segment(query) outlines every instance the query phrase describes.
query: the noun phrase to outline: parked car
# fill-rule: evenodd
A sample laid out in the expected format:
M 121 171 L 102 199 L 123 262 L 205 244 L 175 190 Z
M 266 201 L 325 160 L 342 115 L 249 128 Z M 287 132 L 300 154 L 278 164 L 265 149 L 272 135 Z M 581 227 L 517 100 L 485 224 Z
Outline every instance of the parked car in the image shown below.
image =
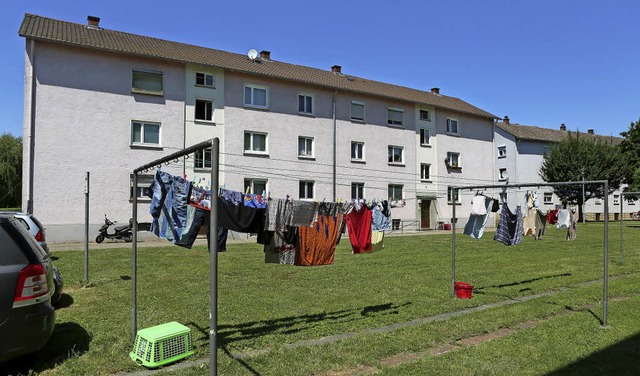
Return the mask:
M 0 211 L 0 215 L 12 215 L 21 223 L 22 223 L 47 254 L 50 255 L 49 249 L 46 240 L 46 229 L 34 215 L 15 211 Z M 52 302 L 55 303 L 59 301 L 61 297 L 64 283 L 61 273 L 55 266 L 53 266 L 54 272 L 54 278 L 55 290 L 52 296 Z
M 53 266 L 49 256 L 16 218 L 11 215 L 0 215 L 0 339 L 0 363 L 15 357 L 36 351 L 45 346 L 53 331 L 55 324 L 55 310 L 51 303 L 51 296 L 54 290 L 53 274 Z

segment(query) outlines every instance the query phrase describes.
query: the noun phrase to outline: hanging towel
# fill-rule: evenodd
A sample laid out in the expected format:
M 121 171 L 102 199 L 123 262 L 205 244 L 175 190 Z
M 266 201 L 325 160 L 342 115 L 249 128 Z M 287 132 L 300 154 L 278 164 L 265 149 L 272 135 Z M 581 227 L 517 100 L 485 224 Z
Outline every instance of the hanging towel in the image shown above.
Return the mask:
M 318 209 L 319 203 L 313 202 L 294 200 L 292 204 L 292 209 L 290 217 L 287 220 L 286 225 L 293 226 L 307 227 L 312 225 L 317 218 L 318 214 Z
M 521 211 L 521 207 L 517 205 L 516 213 L 511 213 L 508 207 L 507 203 L 503 203 L 498 226 L 494 239 L 508 246 L 518 244 L 522 242 L 523 227 L 523 223 Z
M 281 199 L 270 199 L 267 203 L 267 207 L 265 215 L 266 230 L 271 231 L 285 231 L 287 223 L 287 219 L 292 216 L 293 203 L 289 200 Z
M 479 239 L 482 237 L 486 224 L 488 220 L 489 216 L 488 210 L 494 200 L 488 197 L 482 196 L 475 196 L 483 199 L 485 208 L 484 215 L 476 215 L 472 214 L 466 224 L 463 233 L 472 237 L 472 238 Z
M 575 240 L 577 235 L 576 233 L 577 215 L 575 210 L 571 210 L 569 214 L 569 223 L 570 223 L 568 227 L 566 240 Z
M 346 217 L 347 227 L 351 244 L 353 249 L 353 253 L 357 254 L 371 251 L 371 244 L 372 226 L 371 228 L 372 215 L 371 210 L 366 207 L 367 206 L 362 205 L 360 211 L 352 210 Z
M 536 209 L 532 207 L 528 211 L 526 218 L 524 218 L 523 223 L 524 230 L 523 231 L 523 235 L 526 236 L 530 235 L 535 237 L 536 235 L 536 225 L 537 213 L 537 209 Z
M 568 228 L 570 225 L 569 209 L 559 209 L 558 211 L 557 224 L 557 229 Z
M 545 232 L 548 215 L 537 209 L 535 225 L 536 227 L 536 238 L 538 241 Z
M 384 247 L 383 241 L 384 237 L 384 232 L 382 231 L 372 231 L 372 237 L 371 241 L 372 245 L 372 251 L 379 251 L 383 249 Z
M 472 205 L 471 214 L 473 215 L 480 216 L 484 216 L 487 212 L 488 209 L 486 201 L 487 197 L 486 197 L 482 195 L 476 195 L 472 200 Z
M 547 216 L 548 224 L 553 225 L 557 223 L 558 219 L 558 210 L 556 209 L 552 210 L 550 210 Z
M 328 265 L 333 263 L 336 247 L 340 234 L 341 225 L 343 221 L 343 214 L 336 216 L 318 216 L 318 220 L 308 227 L 298 227 L 298 243 L 296 248 L 294 265 L 305 266 Z

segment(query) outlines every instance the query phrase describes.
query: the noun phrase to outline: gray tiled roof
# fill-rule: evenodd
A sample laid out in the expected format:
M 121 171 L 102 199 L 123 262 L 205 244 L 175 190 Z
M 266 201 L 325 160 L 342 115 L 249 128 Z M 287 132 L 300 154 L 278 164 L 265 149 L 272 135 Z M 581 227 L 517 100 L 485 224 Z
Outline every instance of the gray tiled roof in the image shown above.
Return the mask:
M 519 139 L 549 142 L 559 142 L 566 138 L 570 134 L 576 135 L 578 132 L 567 131 L 524 125 L 512 123 L 497 122 L 496 126 Z M 580 137 L 588 137 L 596 140 L 608 142 L 614 145 L 616 145 L 622 142 L 623 138 L 610 136 L 606 136 L 579 132 Z
M 86 25 L 57 20 L 26 13 L 18 33 L 22 37 L 88 48 L 155 58 L 186 63 L 194 63 L 220 67 L 228 70 L 319 86 L 334 90 L 340 90 L 429 105 L 485 118 L 496 119 L 496 116 L 457 98 L 342 74 L 336 74 L 331 71 L 274 61 L 251 61 L 244 55 L 192 45 L 100 28 L 87 27 Z

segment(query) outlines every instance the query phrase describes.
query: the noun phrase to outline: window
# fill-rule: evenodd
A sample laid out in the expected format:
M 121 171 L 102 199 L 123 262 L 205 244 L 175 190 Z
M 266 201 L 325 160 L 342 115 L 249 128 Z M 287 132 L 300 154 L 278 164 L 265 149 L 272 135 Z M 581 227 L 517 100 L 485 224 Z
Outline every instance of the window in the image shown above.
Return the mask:
M 364 144 L 365 143 L 361 142 L 352 141 L 351 144 L 351 160 L 354 161 L 364 161 Z
M 460 153 L 448 152 L 446 161 L 448 165 L 449 168 L 461 168 L 460 161 Z
M 266 193 L 267 189 L 267 180 L 261 179 L 246 179 L 248 178 L 244 179 L 244 191 L 247 192 L 254 194 L 264 195 Z
M 298 94 L 298 112 L 302 114 L 313 115 L 313 96 L 308 94 Z
M 313 158 L 314 154 L 313 153 L 313 143 L 314 139 L 312 137 L 308 137 L 300 136 L 299 138 L 298 155 L 299 157 L 308 158 Z
M 505 158 L 507 156 L 506 147 L 505 145 L 501 145 L 503 146 L 498 146 L 498 158 Z
M 506 180 L 508 176 L 506 168 L 500 168 L 499 171 L 499 180 Z
M 156 146 L 160 146 L 160 123 L 151 123 L 136 121 L 132 121 L 131 145 Z
M 133 183 L 133 173 L 130 176 L 130 194 L 129 199 L 132 200 L 134 192 L 139 199 L 146 200 L 150 200 L 146 193 L 148 188 L 152 184 L 154 179 L 154 175 L 138 175 L 137 182 L 137 187 L 134 188 Z
M 453 192 L 453 188 L 449 187 L 448 186 L 447 199 L 448 203 L 458 203 L 460 202 L 459 197 L 459 191 L 458 189 L 455 193 L 455 197 L 454 198 Z
M 353 200 L 359 199 L 363 199 L 364 197 L 364 183 L 352 183 L 351 186 L 351 195 Z
M 420 129 L 420 145 L 423 146 L 430 146 L 430 133 L 429 129 Z
M 392 219 L 392 229 L 393 231 L 398 230 L 400 230 L 401 222 L 401 220 L 399 219 Z
M 619 196 L 618 194 L 614 194 L 613 197 L 613 205 L 619 205 Z
M 245 106 L 260 108 L 268 108 L 268 88 L 263 86 L 245 85 L 244 102 Z
M 426 181 L 430 180 L 430 164 L 423 164 L 425 163 L 421 164 L 421 179 L 422 181 Z
M 209 100 L 204 100 L 196 99 L 195 112 L 195 120 L 212 121 L 213 105 L 212 107 L 213 102 Z
M 602 201 L 598 199 L 595 199 L 594 204 L 597 205 L 602 205 Z
M 402 126 L 403 122 L 404 110 L 396 108 L 388 108 L 388 123 L 389 125 L 393 125 Z
M 196 73 L 196 85 L 200 86 L 213 87 L 214 87 L 215 83 L 213 75 L 202 73 Z
M 403 198 L 403 185 L 392 184 L 388 184 L 388 196 L 390 201 L 395 201 L 404 199 Z
M 388 162 L 392 164 L 402 164 L 403 162 L 403 147 L 397 146 L 389 146 L 388 149 Z
M 549 192 L 544 192 L 543 197 L 543 203 L 546 205 L 551 205 L 553 202 L 553 193 Z
M 244 131 L 244 152 L 254 153 L 267 154 L 267 133 L 261 133 L 248 131 Z
M 197 169 L 210 169 L 211 167 L 211 163 L 212 149 L 208 148 L 203 150 L 199 150 L 195 152 L 195 157 L 194 168 Z
M 447 119 L 447 133 L 457 135 L 458 133 L 458 121 L 454 119 Z
M 159 71 L 136 69 L 132 70 L 132 92 L 139 93 L 157 95 L 163 95 L 163 73 Z
M 313 199 L 314 197 L 314 182 L 312 181 L 300 181 L 299 184 L 299 198 L 302 199 Z
M 420 110 L 419 113 L 419 119 L 423 121 L 430 121 L 430 114 L 428 110 Z
M 362 102 L 352 101 L 351 104 L 351 120 L 354 121 L 364 122 L 365 104 Z

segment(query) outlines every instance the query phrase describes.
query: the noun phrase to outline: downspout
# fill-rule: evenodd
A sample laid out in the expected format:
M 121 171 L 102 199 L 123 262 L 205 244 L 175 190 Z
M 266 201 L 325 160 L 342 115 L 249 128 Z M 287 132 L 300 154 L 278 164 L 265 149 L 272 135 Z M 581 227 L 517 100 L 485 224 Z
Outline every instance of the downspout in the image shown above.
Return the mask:
M 27 211 L 28 214 L 33 214 L 34 205 L 33 201 L 34 195 L 34 191 L 33 187 L 34 183 L 34 174 L 35 164 L 34 160 L 35 156 L 35 126 L 36 104 L 36 89 L 35 66 L 35 41 L 31 38 L 30 43 L 31 77 L 30 78 L 31 90 L 30 107 L 29 154 L 28 188 Z
M 332 166 L 333 170 L 332 180 L 333 184 L 333 202 L 337 202 L 337 194 L 336 190 L 337 182 L 336 174 L 337 162 L 337 127 L 336 104 L 336 99 L 338 91 L 336 89 L 332 98 L 332 107 L 333 129 L 333 162 Z

